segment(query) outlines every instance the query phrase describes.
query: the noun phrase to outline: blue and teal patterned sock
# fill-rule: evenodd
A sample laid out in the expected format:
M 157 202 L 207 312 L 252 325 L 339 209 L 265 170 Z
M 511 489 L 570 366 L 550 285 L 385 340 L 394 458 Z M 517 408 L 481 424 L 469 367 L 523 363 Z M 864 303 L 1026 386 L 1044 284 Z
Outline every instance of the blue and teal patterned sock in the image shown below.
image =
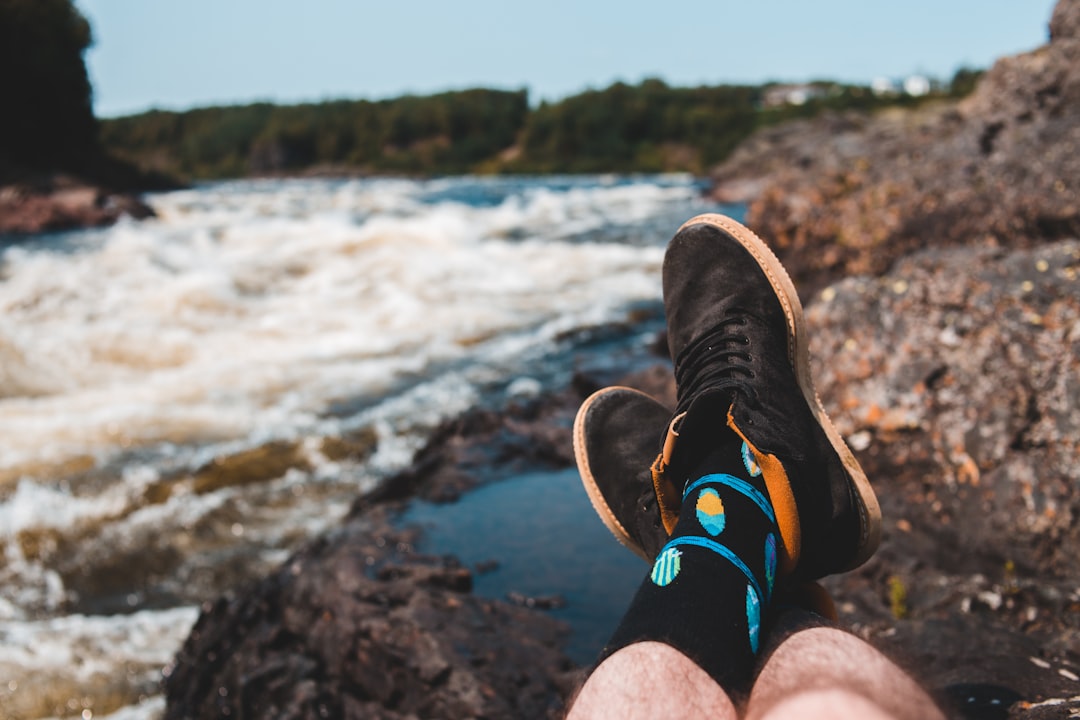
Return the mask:
M 762 475 L 746 445 L 735 433 L 725 429 L 723 440 L 702 462 L 686 484 L 679 520 L 669 541 L 657 557 L 649 577 L 643 583 L 602 656 L 634 643 L 649 640 L 670 644 L 699 665 L 736 700 L 746 696 L 754 675 L 762 621 L 771 600 L 777 564 L 778 530 L 772 506 Z

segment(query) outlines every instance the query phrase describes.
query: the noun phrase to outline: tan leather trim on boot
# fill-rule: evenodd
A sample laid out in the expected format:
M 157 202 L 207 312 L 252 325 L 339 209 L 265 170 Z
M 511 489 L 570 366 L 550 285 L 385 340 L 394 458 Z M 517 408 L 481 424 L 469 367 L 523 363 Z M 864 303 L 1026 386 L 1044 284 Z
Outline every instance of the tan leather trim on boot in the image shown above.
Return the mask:
M 675 426 L 682 420 L 686 413 L 684 412 L 673 418 L 669 425 L 667 434 L 662 451 L 657 457 L 650 469 L 654 488 L 658 502 L 658 506 L 665 529 L 670 536 L 678 520 L 682 501 L 681 493 L 670 478 L 666 477 L 666 471 L 670 464 L 676 441 L 679 435 Z
M 753 454 L 765 481 L 776 518 L 781 539 L 778 555 L 778 576 L 790 575 L 797 566 L 801 550 L 801 526 L 793 492 L 785 468 L 776 456 L 760 452 L 737 426 L 729 408 L 728 417 L 728 426 L 742 438 Z

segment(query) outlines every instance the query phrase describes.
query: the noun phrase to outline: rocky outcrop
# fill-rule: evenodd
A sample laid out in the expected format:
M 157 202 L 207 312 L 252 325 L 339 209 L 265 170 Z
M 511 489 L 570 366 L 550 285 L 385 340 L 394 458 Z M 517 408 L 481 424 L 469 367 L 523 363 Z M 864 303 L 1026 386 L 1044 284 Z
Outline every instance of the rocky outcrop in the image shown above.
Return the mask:
M 1080 460 L 1080 240 L 1065 240 L 1017 250 L 958 248 L 922 251 L 904 259 L 882 277 L 851 278 L 829 286 L 806 310 L 816 385 L 833 421 L 848 440 L 875 487 L 884 515 L 883 543 L 877 555 L 857 571 L 825 580 L 839 607 L 841 623 L 883 649 L 918 677 L 958 717 L 1058 718 L 1080 709 L 1080 631 L 1080 503 L 1076 491 Z M 674 382 L 667 366 L 619 380 L 673 403 Z
M 252 718 L 504 718 L 557 716 L 572 679 L 570 662 L 558 650 L 565 627 L 545 614 L 471 595 L 472 573 L 448 559 L 412 555 L 409 537 L 391 530 L 382 517 L 348 524 L 341 532 L 308 546 L 255 588 L 206 606 L 174 666 L 166 670 L 165 685 L 169 702 L 165 718 L 247 717 Z
M 904 259 L 883 278 L 852 278 L 828 287 L 807 312 L 818 388 L 838 428 L 849 440 L 877 490 L 886 520 L 881 551 L 859 571 L 828 580 L 846 621 L 865 636 L 910 661 L 930 687 L 988 685 L 1012 689 L 1018 699 L 1009 717 L 1059 717 L 1064 705 L 1031 706 L 1043 701 L 1080 696 L 1080 568 L 1075 559 L 1080 546 L 1080 501 L 1075 493 L 1080 461 L 1080 242 L 1071 239 L 1019 250 L 967 249 L 928 250 Z
M 42 232 L 108 225 L 125 216 L 142 219 L 153 216 L 153 210 L 134 194 L 113 191 L 66 176 L 54 176 L 41 181 L 0 186 L 0 233 L 32 234 Z
M 260 718 L 558 718 L 581 675 L 560 649 L 568 628 L 542 612 L 531 598 L 509 598 L 510 602 L 484 599 L 471 594 L 472 572 L 451 558 L 418 555 L 413 548 L 416 531 L 396 529 L 390 519 L 412 498 L 450 501 L 466 490 L 532 468 L 567 467 L 572 461 L 570 423 L 581 397 L 573 390 L 496 411 L 478 408 L 442 425 L 409 468 L 358 500 L 342 528 L 302 549 L 264 581 L 207 605 L 166 678 L 167 718 L 241 717 Z
M 914 111 L 892 110 L 875 116 L 835 115 L 766 130 L 741 147 L 730 160 L 713 171 L 717 197 L 752 199 L 747 221 L 774 244 L 807 296 L 833 280 L 857 274 L 882 274 L 899 258 L 922 248 L 964 245 L 1020 247 L 1080 234 L 1080 95 L 1080 34 L 1077 27 L 1078 0 L 1061 0 L 1053 14 L 1050 44 L 1029 53 L 1001 59 L 983 78 L 973 95 L 959 103 L 925 106 Z

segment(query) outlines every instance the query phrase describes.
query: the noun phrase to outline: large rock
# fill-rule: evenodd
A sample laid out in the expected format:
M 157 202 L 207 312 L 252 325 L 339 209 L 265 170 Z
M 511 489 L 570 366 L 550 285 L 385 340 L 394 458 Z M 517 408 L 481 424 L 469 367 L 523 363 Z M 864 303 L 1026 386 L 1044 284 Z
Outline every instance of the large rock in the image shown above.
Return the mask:
M 569 680 L 563 678 L 571 663 L 557 650 L 566 627 L 540 613 L 471 595 L 471 572 L 446 559 L 413 556 L 408 538 L 379 523 L 353 523 L 337 534 L 308 546 L 267 579 L 238 595 L 208 604 L 173 666 L 166 671 L 167 718 L 382 718 L 553 717 L 559 713 Z
M 408 468 L 358 500 L 341 529 L 308 545 L 264 580 L 207 605 L 166 678 L 167 718 L 243 717 L 248 718 L 538 718 L 559 716 L 580 675 L 560 649 L 568 628 L 539 610 L 473 596 L 471 572 L 449 557 L 424 557 L 413 552 L 415 530 L 396 529 L 391 519 L 412 498 L 449 502 L 468 489 L 532 468 L 562 468 L 572 462 L 570 423 L 581 396 L 573 390 L 495 411 L 476 408 L 441 426 Z M 262 477 L 263 457 L 233 459 L 242 471 Z M 292 462 L 287 446 L 275 449 L 283 461 Z
M 19 183 L 0 187 L 0 233 L 12 233 L 27 234 L 108 225 L 125 216 L 141 219 L 154 216 L 153 210 L 135 195 L 127 192 L 115 192 L 68 176 L 53 176 L 43 181 Z
M 818 388 L 839 430 L 849 439 L 879 494 L 886 522 L 882 551 L 860 571 L 829 581 L 839 599 L 849 603 L 849 619 L 885 634 L 897 627 L 897 614 L 912 620 L 939 620 L 969 625 L 974 639 L 983 625 L 1002 626 L 1039 640 L 1039 659 L 1074 673 L 1080 648 L 1080 569 L 1075 558 L 1080 545 L 1080 501 L 1075 490 L 1080 471 L 1080 242 L 1070 239 L 1027 250 L 929 250 L 903 260 L 884 278 L 853 278 L 829 287 L 807 311 Z
M 1058 3 L 1053 12 L 1050 24 L 1050 35 L 1052 42 L 1067 38 L 1080 39 L 1080 3 L 1072 1 L 1064 1 Z
M 1080 234 L 1080 50 L 1077 31 L 1080 0 L 1061 0 L 1054 12 L 1050 43 L 1032 52 L 1000 60 L 983 78 L 973 95 L 961 102 L 928 106 L 912 111 L 893 110 L 870 117 L 853 114 L 820 118 L 769 129 L 754 137 L 713 173 L 718 196 L 753 190 L 748 222 L 774 244 L 806 296 L 839 278 L 857 274 L 882 274 L 900 257 L 927 246 L 964 245 L 1021 247 Z

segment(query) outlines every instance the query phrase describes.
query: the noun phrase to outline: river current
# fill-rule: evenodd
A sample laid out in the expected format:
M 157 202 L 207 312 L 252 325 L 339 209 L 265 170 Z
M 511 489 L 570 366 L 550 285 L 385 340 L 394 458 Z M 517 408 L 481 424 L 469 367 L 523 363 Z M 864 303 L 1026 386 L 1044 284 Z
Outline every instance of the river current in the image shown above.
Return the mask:
M 0 245 L 0 718 L 84 717 L 156 718 L 163 708 L 159 679 L 206 601 L 270 570 L 298 545 L 338 522 L 356 496 L 407 463 L 437 423 L 471 406 L 566 385 L 592 331 L 640 317 L 643 306 L 656 310 L 663 245 L 683 219 L 716 208 L 702 199 L 700 183 L 684 175 L 646 177 L 275 180 L 220 183 L 148 197 L 158 218 Z M 374 451 L 351 452 L 363 439 Z

